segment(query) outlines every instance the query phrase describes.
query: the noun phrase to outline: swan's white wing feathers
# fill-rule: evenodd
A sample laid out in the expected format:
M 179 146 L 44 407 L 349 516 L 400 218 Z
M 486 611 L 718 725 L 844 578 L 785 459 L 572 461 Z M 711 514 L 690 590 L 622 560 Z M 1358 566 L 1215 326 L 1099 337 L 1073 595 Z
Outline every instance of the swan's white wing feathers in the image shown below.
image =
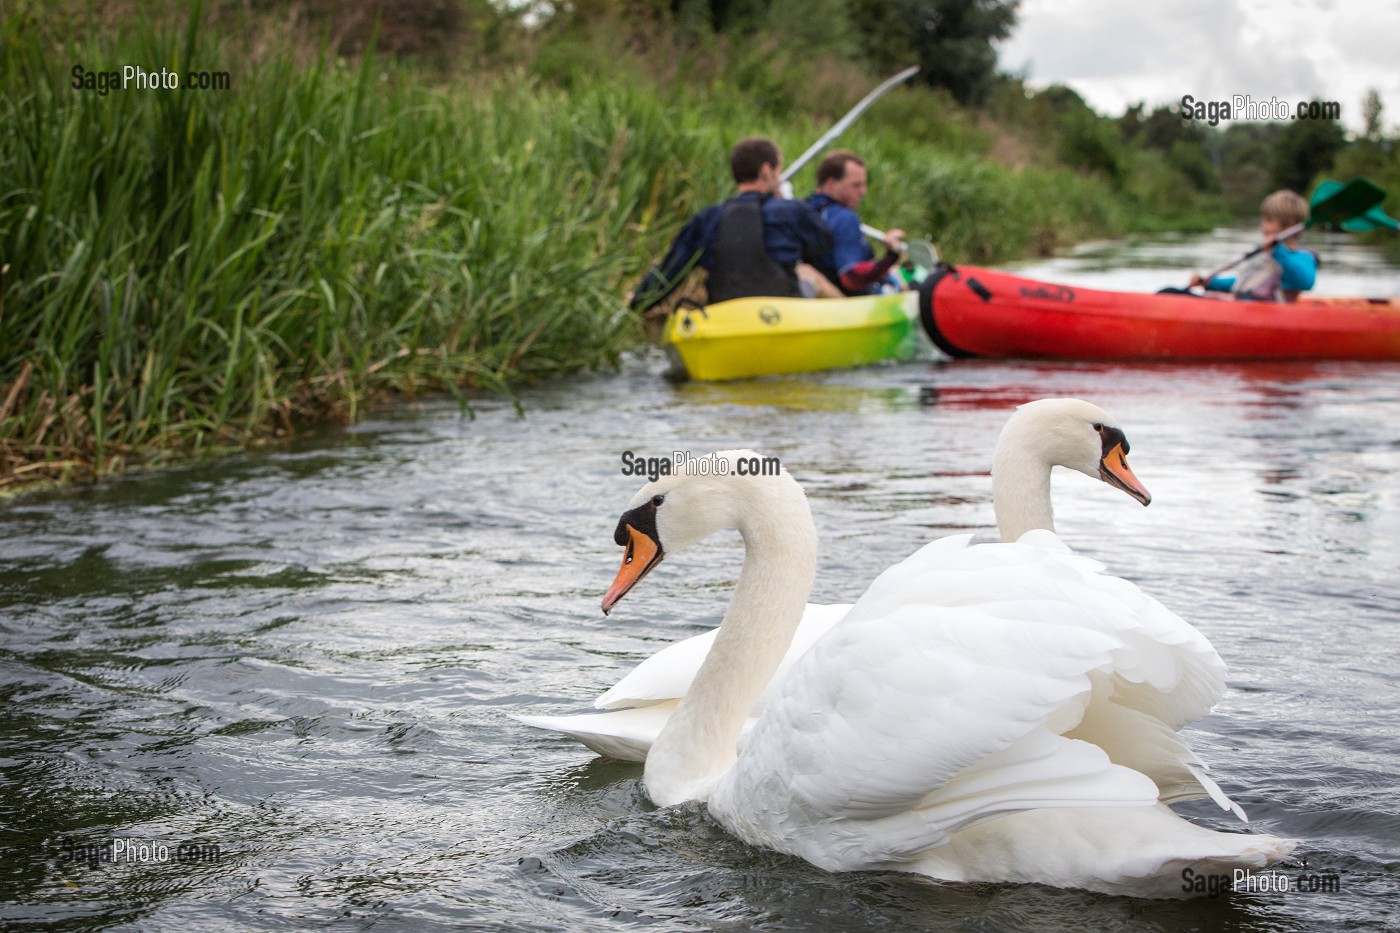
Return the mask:
M 1201 633 L 1131 582 L 1105 573 L 1102 563 L 1073 553 L 1052 531 L 1036 530 L 1023 535 L 1017 543 L 967 546 L 970 536 L 954 536 L 933 542 L 882 574 L 855 606 L 847 621 L 882 616 L 903 605 L 920 604 L 933 611 L 948 606 L 974 607 L 1001 618 L 1049 621 L 1111 633 L 1120 643 L 1115 650 L 1115 691 L 1118 701 L 1156 717 L 1174 729 L 1204 716 L 1224 692 L 1226 667 Z M 1051 618 L 1042 607 L 1047 600 L 1064 607 Z
M 1223 665 L 1206 639 L 1128 581 L 1106 576 L 1100 563 L 1074 554 L 1050 532 L 1031 532 L 1016 543 L 968 546 L 969 536 L 939 539 L 881 575 L 832 632 L 803 657 L 759 717 L 736 766 L 719 784 L 710 803 L 724 822 L 746 839 L 797 853 L 829 868 L 904 858 L 968 826 L 1028 807 L 1150 806 L 1164 787 L 1177 799 L 1208 794 L 1224 807 L 1234 808 L 1172 729 L 1206 713 L 1224 688 Z M 1101 748 L 1073 733 L 1089 712 L 1111 701 L 1122 714 L 1095 717 L 1083 733 L 1118 737 Z
M 711 647 L 718 629 L 714 629 L 670 645 L 645 660 L 594 701 L 594 706 L 601 709 L 641 706 L 679 698 L 687 693 L 695 676 Z M 795 661 L 850 610 L 850 604 L 808 605 L 784 659 L 770 680 L 768 689 L 759 700 L 760 705 L 769 697 Z
M 595 700 L 593 706 L 602 709 L 637 706 L 684 696 L 690 684 L 713 643 L 718 629 L 714 629 L 669 645 L 645 660 Z
M 672 644 L 646 660 L 596 700 L 594 706 L 607 712 L 556 716 L 514 716 L 524 724 L 568 735 L 602 756 L 641 763 L 677 706 L 678 699 L 687 693 L 695 675 L 713 643 L 717 629 Z M 754 715 L 768 702 L 793 664 L 851 609 L 849 604 L 809 605 L 784 658 L 755 707 Z M 745 735 L 754 722 L 752 714 L 745 727 Z
M 1222 809 L 1232 812 L 1241 820 L 1247 822 L 1247 816 L 1207 774 L 1207 766 L 1185 743 L 1177 733 L 1155 717 L 1112 701 L 1091 704 L 1080 722 L 1068 735 L 1091 743 L 1103 749 L 1115 763 L 1129 767 L 1150 777 L 1157 784 L 1160 799 L 1166 803 L 1208 796 Z
M 744 838 L 800 855 L 828 868 L 847 868 L 900 860 L 942 841 L 964 826 L 1031 806 L 1146 806 L 1156 800 L 1157 787 L 1146 777 L 1111 763 L 1099 748 L 1057 735 L 1044 726 L 1066 707 L 1081 711 L 1094 690 L 1090 674 L 1111 669 L 1114 642 L 1100 633 L 1081 629 L 1006 621 L 965 609 L 947 609 L 935 619 L 910 607 L 878 619 L 841 623 L 800 661 L 754 727 L 736 765 L 719 784 L 709 803 L 721 820 Z
M 533 727 L 558 732 L 571 737 L 603 756 L 620 760 L 642 762 L 654 741 L 676 707 L 676 700 L 643 707 L 598 713 L 558 716 L 515 715 L 516 720 Z

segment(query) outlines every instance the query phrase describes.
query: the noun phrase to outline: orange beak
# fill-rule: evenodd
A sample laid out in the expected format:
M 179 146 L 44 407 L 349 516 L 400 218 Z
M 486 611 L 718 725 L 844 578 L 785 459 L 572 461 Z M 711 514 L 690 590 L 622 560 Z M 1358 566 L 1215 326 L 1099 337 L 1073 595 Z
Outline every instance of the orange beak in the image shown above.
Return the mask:
M 1116 444 L 1101 460 L 1099 473 L 1101 480 L 1125 492 L 1145 506 L 1151 503 L 1151 495 L 1136 477 L 1128 466 L 1122 444 Z
M 602 601 L 602 610 L 605 615 L 655 566 L 665 557 L 658 543 L 649 536 L 628 524 L 628 541 L 620 569 Z

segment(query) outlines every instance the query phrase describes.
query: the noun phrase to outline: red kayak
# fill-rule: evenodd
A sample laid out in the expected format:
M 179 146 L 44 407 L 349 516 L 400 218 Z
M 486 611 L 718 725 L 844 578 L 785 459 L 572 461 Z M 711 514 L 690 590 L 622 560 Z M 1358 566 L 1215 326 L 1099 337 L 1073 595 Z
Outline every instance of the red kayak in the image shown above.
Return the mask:
M 943 265 L 931 272 L 921 287 L 920 316 L 924 327 L 938 348 L 955 357 L 1049 358 L 1082 360 L 1275 359 L 1400 360 L 1400 298 L 1304 298 L 1292 303 L 1237 301 L 1186 296 L 1115 292 L 1051 284 L 978 267 Z

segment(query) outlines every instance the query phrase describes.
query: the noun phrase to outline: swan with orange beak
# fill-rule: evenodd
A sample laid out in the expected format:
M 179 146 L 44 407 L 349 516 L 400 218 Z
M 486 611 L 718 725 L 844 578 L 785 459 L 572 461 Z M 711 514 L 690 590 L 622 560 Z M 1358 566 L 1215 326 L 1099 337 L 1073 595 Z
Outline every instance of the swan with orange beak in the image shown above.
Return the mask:
M 1119 489 L 1146 507 L 1152 497 L 1126 463 L 1130 445 L 1125 434 L 1108 412 L 1089 402 L 1071 397 L 1034 400 L 1018 407 L 1004 427 L 994 453 L 992 473 L 994 506 L 1002 541 L 1014 542 L 1030 529 L 1054 530 L 1050 491 L 1051 471 L 1057 465 L 1072 469 Z
M 641 505 L 629 510 L 621 516 L 614 538 L 618 545 L 625 547 L 621 568 L 602 601 L 603 612 L 606 616 L 622 597 L 664 559 L 665 553 L 660 541 L 656 522 L 658 509 L 664 502 L 664 495 L 656 494 Z

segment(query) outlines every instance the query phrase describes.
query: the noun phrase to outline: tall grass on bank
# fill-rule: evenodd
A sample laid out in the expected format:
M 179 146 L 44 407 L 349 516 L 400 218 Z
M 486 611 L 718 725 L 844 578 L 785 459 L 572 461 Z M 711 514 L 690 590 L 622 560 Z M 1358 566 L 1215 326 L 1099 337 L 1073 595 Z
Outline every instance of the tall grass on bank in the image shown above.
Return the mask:
M 216 40 L 195 33 L 72 49 L 62 62 L 27 43 L 12 20 L 0 35 L 0 267 L 0 483 L 75 468 L 103 470 L 134 451 L 239 443 L 307 415 L 352 417 L 364 399 L 381 391 L 503 386 L 511 378 L 551 376 L 607 363 L 631 337 L 630 323 L 618 317 L 618 282 L 637 272 L 632 217 L 654 210 L 656 182 L 695 156 L 660 102 L 613 87 L 568 98 L 518 79 L 449 93 L 367 57 L 356 68 L 328 62 L 300 71 L 286 54 L 249 69 L 230 68 Z M 229 68 L 232 90 L 80 91 L 69 86 L 75 63 L 99 70 L 136 62 L 150 68 Z

